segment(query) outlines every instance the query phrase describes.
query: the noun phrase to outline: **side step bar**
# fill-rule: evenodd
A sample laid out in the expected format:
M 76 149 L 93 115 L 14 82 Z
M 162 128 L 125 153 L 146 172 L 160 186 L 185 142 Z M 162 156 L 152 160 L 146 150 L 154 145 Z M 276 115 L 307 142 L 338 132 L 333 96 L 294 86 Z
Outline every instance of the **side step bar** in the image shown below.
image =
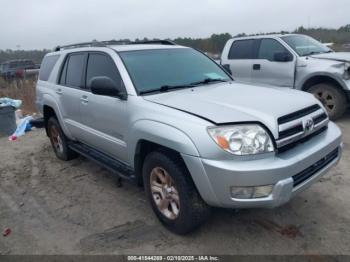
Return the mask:
M 136 179 L 134 171 L 131 167 L 122 162 L 115 159 L 107 155 L 84 144 L 77 142 L 70 142 L 69 145 L 70 148 L 78 153 L 83 156 L 97 163 L 111 172 L 121 178 L 132 181 L 132 182 L 136 181 Z

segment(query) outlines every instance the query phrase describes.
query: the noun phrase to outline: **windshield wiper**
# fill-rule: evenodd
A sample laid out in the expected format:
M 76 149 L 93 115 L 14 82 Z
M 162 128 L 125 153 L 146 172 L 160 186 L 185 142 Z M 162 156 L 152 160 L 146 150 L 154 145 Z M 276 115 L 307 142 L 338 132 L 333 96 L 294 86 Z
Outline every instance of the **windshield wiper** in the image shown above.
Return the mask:
M 164 85 L 159 88 L 155 89 L 154 89 L 143 91 L 138 92 L 142 95 L 144 94 L 155 93 L 159 92 L 160 93 L 167 92 L 171 90 L 172 90 L 195 87 L 199 85 L 212 83 L 215 82 L 226 82 L 229 80 L 219 79 L 206 78 L 206 79 L 188 84 L 178 85 Z
M 138 92 L 142 95 L 142 94 L 146 94 L 158 92 L 161 93 L 166 92 L 170 90 L 173 90 L 187 88 L 193 87 L 196 85 L 189 84 L 186 84 L 182 85 L 164 85 L 159 88 L 155 89 L 154 89 L 143 91 Z
M 326 51 L 322 52 L 318 51 L 319 52 L 313 51 L 304 55 L 305 56 L 315 55 L 315 54 L 330 53 L 334 51 L 331 50 Z
M 206 79 L 196 82 L 191 83 L 191 85 L 197 86 L 198 85 L 207 84 L 217 82 L 228 82 L 228 80 L 226 80 L 218 78 L 215 79 L 211 78 L 206 78 Z

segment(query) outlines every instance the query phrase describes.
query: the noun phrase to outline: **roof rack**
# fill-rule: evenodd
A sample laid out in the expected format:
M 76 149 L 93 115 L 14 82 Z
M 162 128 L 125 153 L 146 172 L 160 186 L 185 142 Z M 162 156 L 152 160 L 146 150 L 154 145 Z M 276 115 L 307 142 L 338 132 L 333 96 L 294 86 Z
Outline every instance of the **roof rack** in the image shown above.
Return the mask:
M 147 40 L 145 41 L 139 41 L 131 42 L 131 44 L 152 44 L 169 45 L 176 45 L 176 43 L 170 40 Z
M 119 45 L 138 44 L 150 44 L 171 45 L 175 45 L 177 44 L 172 41 L 168 40 L 158 40 L 140 41 L 136 41 L 134 42 L 126 40 L 118 40 L 100 41 L 95 41 L 97 40 L 90 42 L 77 43 L 68 45 L 58 46 L 54 49 L 54 51 L 58 51 L 68 49 L 70 49 L 82 47 L 106 47 L 112 45 Z

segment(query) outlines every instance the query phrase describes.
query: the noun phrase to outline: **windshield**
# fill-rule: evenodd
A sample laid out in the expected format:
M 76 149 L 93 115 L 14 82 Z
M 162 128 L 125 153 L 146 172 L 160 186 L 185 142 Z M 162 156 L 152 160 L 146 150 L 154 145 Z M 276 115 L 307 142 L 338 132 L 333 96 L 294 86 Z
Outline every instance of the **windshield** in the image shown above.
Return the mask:
M 172 88 L 180 87 L 184 88 L 202 84 L 208 84 L 217 81 L 229 81 L 232 79 L 217 64 L 201 53 L 193 49 L 187 48 L 178 48 L 174 49 L 163 49 L 149 50 L 129 51 L 119 52 L 120 55 L 130 75 L 139 94 L 156 91 L 168 90 Z
M 325 53 L 332 52 L 332 50 L 321 43 L 310 37 L 303 35 L 291 35 L 289 36 L 285 36 L 281 37 L 298 55 L 302 56 L 306 56 L 314 54 Z

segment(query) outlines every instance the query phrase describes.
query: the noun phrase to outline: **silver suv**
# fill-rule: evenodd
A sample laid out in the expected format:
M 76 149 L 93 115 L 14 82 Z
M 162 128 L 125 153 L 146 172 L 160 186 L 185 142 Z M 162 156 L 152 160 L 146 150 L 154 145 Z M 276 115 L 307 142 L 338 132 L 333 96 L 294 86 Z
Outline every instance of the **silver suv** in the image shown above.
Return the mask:
M 276 207 L 285 203 L 316 181 L 338 162 L 341 156 L 341 133 L 338 127 L 330 121 L 322 104 L 310 94 L 288 89 L 267 88 L 235 82 L 223 68 L 199 51 L 164 41 L 129 44 L 99 42 L 61 47 L 44 57 L 37 85 L 37 105 L 45 119 L 46 130 L 58 159 L 69 160 L 80 154 L 97 162 L 123 179 L 134 181 L 145 188 L 146 194 L 156 215 L 167 228 L 179 234 L 187 233 L 199 226 L 210 214 L 210 206 L 236 208 Z
M 350 95 L 350 53 L 342 52 L 334 52 L 326 46 L 312 38 L 304 35 L 288 34 L 284 35 L 265 35 L 230 39 L 226 44 L 222 54 L 221 61 L 222 65 L 232 73 L 235 80 L 252 83 L 266 84 L 276 86 L 293 88 L 309 92 L 313 94 L 320 100 L 327 110 L 331 119 L 336 119 L 342 116 L 348 106 Z

